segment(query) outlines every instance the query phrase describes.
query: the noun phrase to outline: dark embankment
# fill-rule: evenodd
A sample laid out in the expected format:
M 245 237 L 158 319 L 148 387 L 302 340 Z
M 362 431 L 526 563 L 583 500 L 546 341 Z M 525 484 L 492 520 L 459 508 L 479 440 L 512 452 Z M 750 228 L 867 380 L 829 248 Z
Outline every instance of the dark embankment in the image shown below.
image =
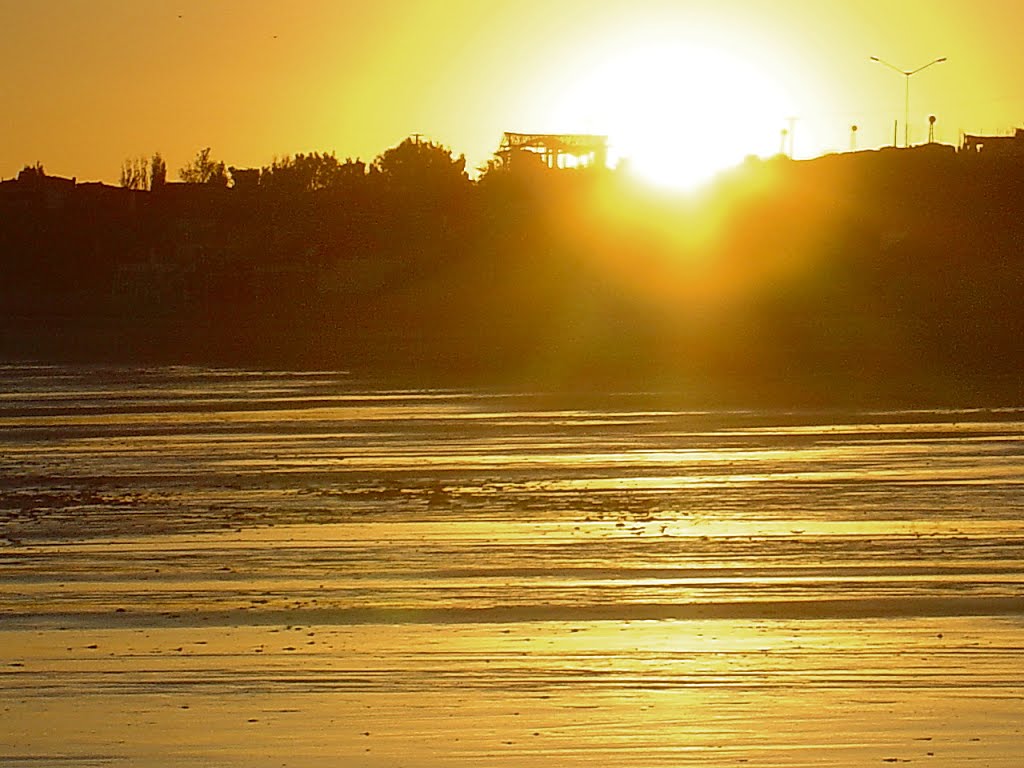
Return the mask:
M 0 185 L 0 355 L 8 359 L 341 368 L 423 385 L 440 384 L 581 388 L 636 387 L 684 391 L 701 400 L 847 404 L 886 401 L 965 404 L 1019 401 L 1024 356 L 1024 162 L 967 155 L 939 146 L 830 156 L 807 162 L 756 161 L 734 170 L 701 197 L 673 198 L 643 189 L 614 172 L 495 169 L 473 183 L 443 149 L 429 146 L 398 167 L 346 175 L 329 184 L 258 182 L 229 188 L 175 183 L 145 193 L 31 175 Z

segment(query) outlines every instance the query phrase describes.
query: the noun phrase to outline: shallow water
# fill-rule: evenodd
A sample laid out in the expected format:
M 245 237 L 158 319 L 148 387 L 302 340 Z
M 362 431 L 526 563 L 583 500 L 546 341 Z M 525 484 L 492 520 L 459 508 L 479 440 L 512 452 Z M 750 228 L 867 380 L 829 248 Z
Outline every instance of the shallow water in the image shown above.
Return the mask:
M 100 369 L 11 366 L 0 371 L 0 574 L 0 765 L 307 766 L 583 765 L 598 760 L 629 766 L 689 765 L 839 766 L 926 761 L 930 765 L 1018 766 L 1024 734 L 1024 409 L 871 412 L 697 411 L 678 408 L 679 399 L 645 392 L 573 398 L 472 392 L 382 390 L 341 373 L 279 373 L 173 369 Z

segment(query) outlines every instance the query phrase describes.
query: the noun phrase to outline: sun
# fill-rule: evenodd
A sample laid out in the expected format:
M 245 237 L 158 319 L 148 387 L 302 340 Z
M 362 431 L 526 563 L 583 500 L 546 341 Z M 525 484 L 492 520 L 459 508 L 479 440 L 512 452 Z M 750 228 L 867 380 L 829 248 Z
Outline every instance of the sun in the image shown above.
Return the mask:
M 652 183 L 679 189 L 693 189 L 751 155 L 764 156 L 780 152 L 789 106 L 786 90 L 747 58 L 724 48 L 700 44 L 663 42 L 623 48 L 604 58 L 563 91 L 559 109 L 563 125 L 584 123 L 590 131 L 609 135 L 611 163 L 622 162 L 632 173 Z

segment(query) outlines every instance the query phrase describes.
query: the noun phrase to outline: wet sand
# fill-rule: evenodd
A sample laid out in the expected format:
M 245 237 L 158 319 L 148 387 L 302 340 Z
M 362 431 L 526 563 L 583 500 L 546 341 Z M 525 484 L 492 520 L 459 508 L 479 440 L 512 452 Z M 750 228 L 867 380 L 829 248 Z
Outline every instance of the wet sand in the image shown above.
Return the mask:
M 688 413 L 649 395 L 611 396 L 576 408 L 535 397 L 456 392 L 379 391 L 331 374 L 312 375 L 170 370 L 9 368 L 0 407 L 0 573 L 0 765 L 25 766 L 431 766 L 669 765 L 848 766 L 899 764 L 1018 766 L 1024 741 L 1024 423 L 1021 410 L 842 413 L 738 411 Z

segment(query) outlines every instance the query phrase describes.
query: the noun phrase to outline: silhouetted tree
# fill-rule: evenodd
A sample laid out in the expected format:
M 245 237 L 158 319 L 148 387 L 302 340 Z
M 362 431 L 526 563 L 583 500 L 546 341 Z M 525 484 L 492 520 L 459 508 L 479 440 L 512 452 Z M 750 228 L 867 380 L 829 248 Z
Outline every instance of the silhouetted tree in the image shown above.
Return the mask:
M 365 163 L 350 158 L 341 164 L 333 153 L 317 153 L 301 154 L 273 160 L 271 165 L 262 169 L 260 183 L 263 187 L 286 193 L 295 193 L 337 188 L 345 183 L 365 176 L 366 170 Z
M 365 178 L 367 174 L 367 164 L 361 160 L 349 157 L 339 166 L 337 176 L 338 180 L 344 183 L 349 182 L 357 182 Z
M 153 154 L 150 160 L 150 188 L 155 189 L 162 186 L 166 183 L 166 177 L 167 171 L 166 164 L 159 152 Z
M 468 175 L 465 170 L 466 160 L 464 155 L 455 158 L 450 150 L 442 145 L 413 138 L 407 138 L 397 146 L 389 149 L 375 159 L 373 167 L 388 184 L 400 187 L 424 190 L 429 189 L 435 190 L 457 186 L 468 182 Z
M 480 175 L 479 178 L 483 179 L 497 175 L 507 171 L 505 164 L 499 158 L 490 158 L 483 165 L 478 167 L 477 170 Z
M 203 184 L 214 186 L 227 186 L 230 179 L 225 163 L 221 161 L 215 161 L 211 159 L 211 147 L 206 147 L 198 152 L 195 158 L 188 164 L 179 170 L 179 178 L 186 183 Z
M 142 157 L 136 157 L 134 158 L 128 158 L 122 163 L 120 177 L 120 186 L 127 189 L 140 190 L 145 190 L 149 187 L 150 171 L 149 164 L 146 158 Z

